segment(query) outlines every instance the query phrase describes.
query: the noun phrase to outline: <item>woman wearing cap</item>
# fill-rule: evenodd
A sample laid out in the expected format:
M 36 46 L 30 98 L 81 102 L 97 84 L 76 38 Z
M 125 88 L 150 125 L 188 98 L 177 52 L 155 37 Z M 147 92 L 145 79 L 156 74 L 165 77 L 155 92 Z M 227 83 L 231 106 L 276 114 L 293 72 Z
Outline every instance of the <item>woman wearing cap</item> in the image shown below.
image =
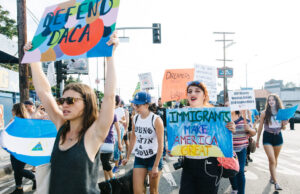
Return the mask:
M 152 112 L 153 110 L 151 104 L 151 97 L 149 93 L 143 92 L 138 92 L 135 96 L 132 102 L 134 106 L 137 113 L 134 117 L 132 123 L 132 129 L 135 133 L 132 133 L 130 142 L 129 146 L 129 150 L 127 154 L 127 158 L 122 162 L 125 166 L 134 147 L 135 149 L 135 157 L 133 173 L 133 181 L 134 193 L 145 193 L 144 181 L 148 172 L 150 175 L 150 193 L 153 194 L 158 193 L 158 186 L 160 178 L 162 167 L 163 140 L 163 123 L 160 117 Z
M 85 84 L 77 83 L 70 84 L 65 87 L 62 98 L 57 99 L 62 106 L 62 111 L 58 106 L 52 94 L 50 85 L 42 69 L 40 62 L 32 63 L 31 68 L 34 86 L 36 90 L 37 94 L 46 110 L 51 120 L 55 125 L 58 131 L 51 157 L 51 170 L 49 192 L 51 194 L 72 194 L 76 193 L 85 194 L 96 194 L 100 193 L 98 185 L 98 179 L 100 163 L 99 150 L 100 146 L 104 143 L 114 117 L 114 107 L 115 99 L 116 79 L 114 63 L 114 57 L 107 57 L 107 77 L 104 90 L 103 104 L 99 114 L 98 112 L 96 96 L 94 90 Z M 115 32 L 107 43 L 108 46 L 113 46 L 113 54 L 118 43 L 118 39 Z M 33 47 L 29 42 L 23 49 L 28 50 Z
M 179 194 L 217 194 L 218 190 L 221 173 L 219 169 L 217 159 L 213 157 L 193 156 L 185 156 L 184 161 L 183 168 L 181 178 L 180 189 Z M 205 85 L 198 81 L 192 81 L 194 82 L 189 82 L 186 90 L 187 94 L 187 98 L 190 108 L 196 108 L 213 107 L 209 103 L 209 99 L 208 92 Z M 235 126 L 234 122 L 230 122 L 226 124 L 226 128 L 233 132 L 235 131 Z
M 259 142 L 261 133 L 264 126 L 263 141 L 263 146 L 269 162 L 269 169 L 271 177 L 270 178 L 270 183 L 274 184 L 275 190 L 282 190 L 278 183 L 276 172 L 277 165 L 278 161 L 277 162 L 282 147 L 283 141 L 281 130 L 285 129 L 289 121 L 280 121 L 276 120 L 276 116 L 279 110 L 283 108 L 282 103 L 278 95 L 274 94 L 270 94 L 267 99 L 265 110 L 261 113 L 259 125 L 257 135 L 256 147 L 259 148 Z

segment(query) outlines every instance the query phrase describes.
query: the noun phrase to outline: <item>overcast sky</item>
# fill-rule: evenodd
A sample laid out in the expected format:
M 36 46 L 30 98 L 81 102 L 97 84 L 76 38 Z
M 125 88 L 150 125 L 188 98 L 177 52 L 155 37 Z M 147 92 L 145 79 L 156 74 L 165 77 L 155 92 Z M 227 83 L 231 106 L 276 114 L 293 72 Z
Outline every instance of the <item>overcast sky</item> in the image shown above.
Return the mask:
M 151 91 L 152 95 L 157 97 L 159 93 L 158 86 L 160 90 L 165 69 L 191 68 L 196 64 L 209 65 L 219 67 L 223 66 L 222 62 L 215 59 L 223 59 L 223 50 L 222 43 L 214 41 L 224 37 L 212 33 L 215 32 L 235 32 L 234 36 L 228 34 L 227 39 L 232 39 L 236 43 L 226 49 L 226 56 L 233 61 L 226 64 L 234 69 L 234 77 L 229 80 L 229 89 L 238 89 L 246 86 L 246 64 L 248 64 L 248 86 L 255 89 L 262 88 L 265 82 L 271 79 L 281 79 L 286 83 L 291 81 L 300 86 L 300 70 L 299 66 L 300 60 L 300 28 L 298 27 L 300 15 L 298 0 L 253 0 L 249 1 L 239 0 L 211 0 L 207 1 L 191 0 L 180 1 L 176 0 L 121 0 L 117 23 L 117 27 L 150 27 L 154 23 L 162 23 L 162 44 L 152 44 L 152 30 L 136 30 L 126 31 L 125 35 L 130 37 L 129 43 L 122 43 L 117 50 L 116 55 L 118 86 L 122 98 L 127 102 L 131 97 L 138 80 L 138 73 L 152 72 L 155 89 Z M 45 7 L 62 2 L 62 0 L 27 0 L 27 7 L 39 20 Z M 90 75 L 83 78 L 84 82 L 96 88 L 95 84 L 97 59 L 90 59 Z M 16 18 L 16 0 L 0 0 L 0 4 L 11 13 L 11 18 Z M 28 30 L 28 40 L 31 40 L 38 26 L 27 12 Z M 99 77 L 103 78 L 103 59 L 99 57 Z M 218 90 L 222 89 L 222 79 L 218 79 Z M 104 88 L 101 82 L 98 88 Z M 118 35 L 124 35 L 121 30 Z

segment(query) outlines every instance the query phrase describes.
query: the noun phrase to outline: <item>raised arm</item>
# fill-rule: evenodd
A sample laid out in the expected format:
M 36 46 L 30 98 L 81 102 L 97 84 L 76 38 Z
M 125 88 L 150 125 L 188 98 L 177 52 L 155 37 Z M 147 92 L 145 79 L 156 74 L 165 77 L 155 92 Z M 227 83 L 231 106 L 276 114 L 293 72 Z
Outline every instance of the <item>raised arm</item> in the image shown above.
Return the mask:
M 37 94 L 42 103 L 45 108 L 46 112 L 47 112 L 50 119 L 55 125 L 57 129 L 58 130 L 65 122 L 62 111 L 59 108 L 53 96 L 51 91 L 51 87 L 47 78 L 42 69 L 41 62 L 30 63 L 31 68 L 33 84 L 35 88 Z M 24 50 L 26 51 L 31 49 L 32 47 L 31 41 L 24 46 Z
M 114 112 L 115 101 L 116 79 L 114 59 L 114 53 L 115 49 L 118 44 L 118 39 L 116 33 L 112 34 L 114 35 L 111 35 L 110 39 L 107 43 L 108 46 L 113 45 L 113 52 L 112 57 L 107 57 L 107 65 L 106 80 L 104 90 L 104 95 L 100 112 L 98 117 L 87 132 L 88 138 L 91 142 L 90 141 L 93 151 L 97 151 L 101 145 L 105 140 L 112 122 L 113 122 Z

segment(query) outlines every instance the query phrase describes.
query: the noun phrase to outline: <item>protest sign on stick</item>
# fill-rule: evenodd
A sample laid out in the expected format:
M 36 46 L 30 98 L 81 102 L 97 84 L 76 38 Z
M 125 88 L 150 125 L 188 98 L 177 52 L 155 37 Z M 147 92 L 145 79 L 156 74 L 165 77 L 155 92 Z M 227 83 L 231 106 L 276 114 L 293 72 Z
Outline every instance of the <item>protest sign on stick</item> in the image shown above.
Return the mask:
M 242 110 L 247 110 L 256 109 L 255 97 L 254 92 L 253 90 L 237 90 L 233 91 L 229 91 L 228 94 L 231 111 Z
M 193 156 L 216 157 L 232 157 L 233 153 L 232 138 L 232 132 L 225 127 L 227 122 L 231 121 L 231 113 L 229 107 L 219 107 L 217 108 L 194 108 L 172 109 L 167 109 L 167 126 L 168 144 L 168 148 L 173 156 Z
M 162 102 L 173 101 L 178 101 L 186 98 L 186 92 L 187 84 L 188 82 L 193 80 L 194 76 L 194 69 L 169 69 L 165 71 L 165 72 L 162 85 L 162 91 L 161 100 Z
M 202 65 L 196 64 L 195 67 L 194 80 L 198 80 L 202 82 L 206 85 L 208 92 L 210 101 L 215 102 L 217 101 L 217 68 L 213 66 Z
M 148 73 L 139 74 L 139 78 L 140 84 L 142 90 L 149 90 L 154 88 L 153 82 L 152 80 L 152 76 L 150 72 Z
M 33 48 L 25 53 L 22 63 L 26 63 L 42 61 L 52 61 L 66 59 L 71 59 L 95 57 L 108 56 L 112 56 L 112 46 L 107 46 L 106 43 L 115 29 L 120 0 L 72 0 L 52 6 L 46 8 L 43 14 L 33 39 L 32 44 Z

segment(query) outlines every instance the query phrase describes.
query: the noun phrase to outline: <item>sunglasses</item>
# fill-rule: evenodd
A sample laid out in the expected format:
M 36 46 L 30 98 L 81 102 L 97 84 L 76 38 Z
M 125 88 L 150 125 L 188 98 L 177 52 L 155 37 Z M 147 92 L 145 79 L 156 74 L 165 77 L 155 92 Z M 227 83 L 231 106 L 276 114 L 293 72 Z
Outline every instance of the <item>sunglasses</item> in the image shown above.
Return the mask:
M 187 81 L 187 86 L 194 85 L 200 85 L 201 82 L 199 81 L 189 81 L 188 83 Z
M 83 98 L 68 97 L 64 98 L 59 98 L 58 97 L 57 102 L 59 105 L 63 105 L 65 101 L 68 105 L 74 104 L 76 101 L 80 100 L 83 100 Z

